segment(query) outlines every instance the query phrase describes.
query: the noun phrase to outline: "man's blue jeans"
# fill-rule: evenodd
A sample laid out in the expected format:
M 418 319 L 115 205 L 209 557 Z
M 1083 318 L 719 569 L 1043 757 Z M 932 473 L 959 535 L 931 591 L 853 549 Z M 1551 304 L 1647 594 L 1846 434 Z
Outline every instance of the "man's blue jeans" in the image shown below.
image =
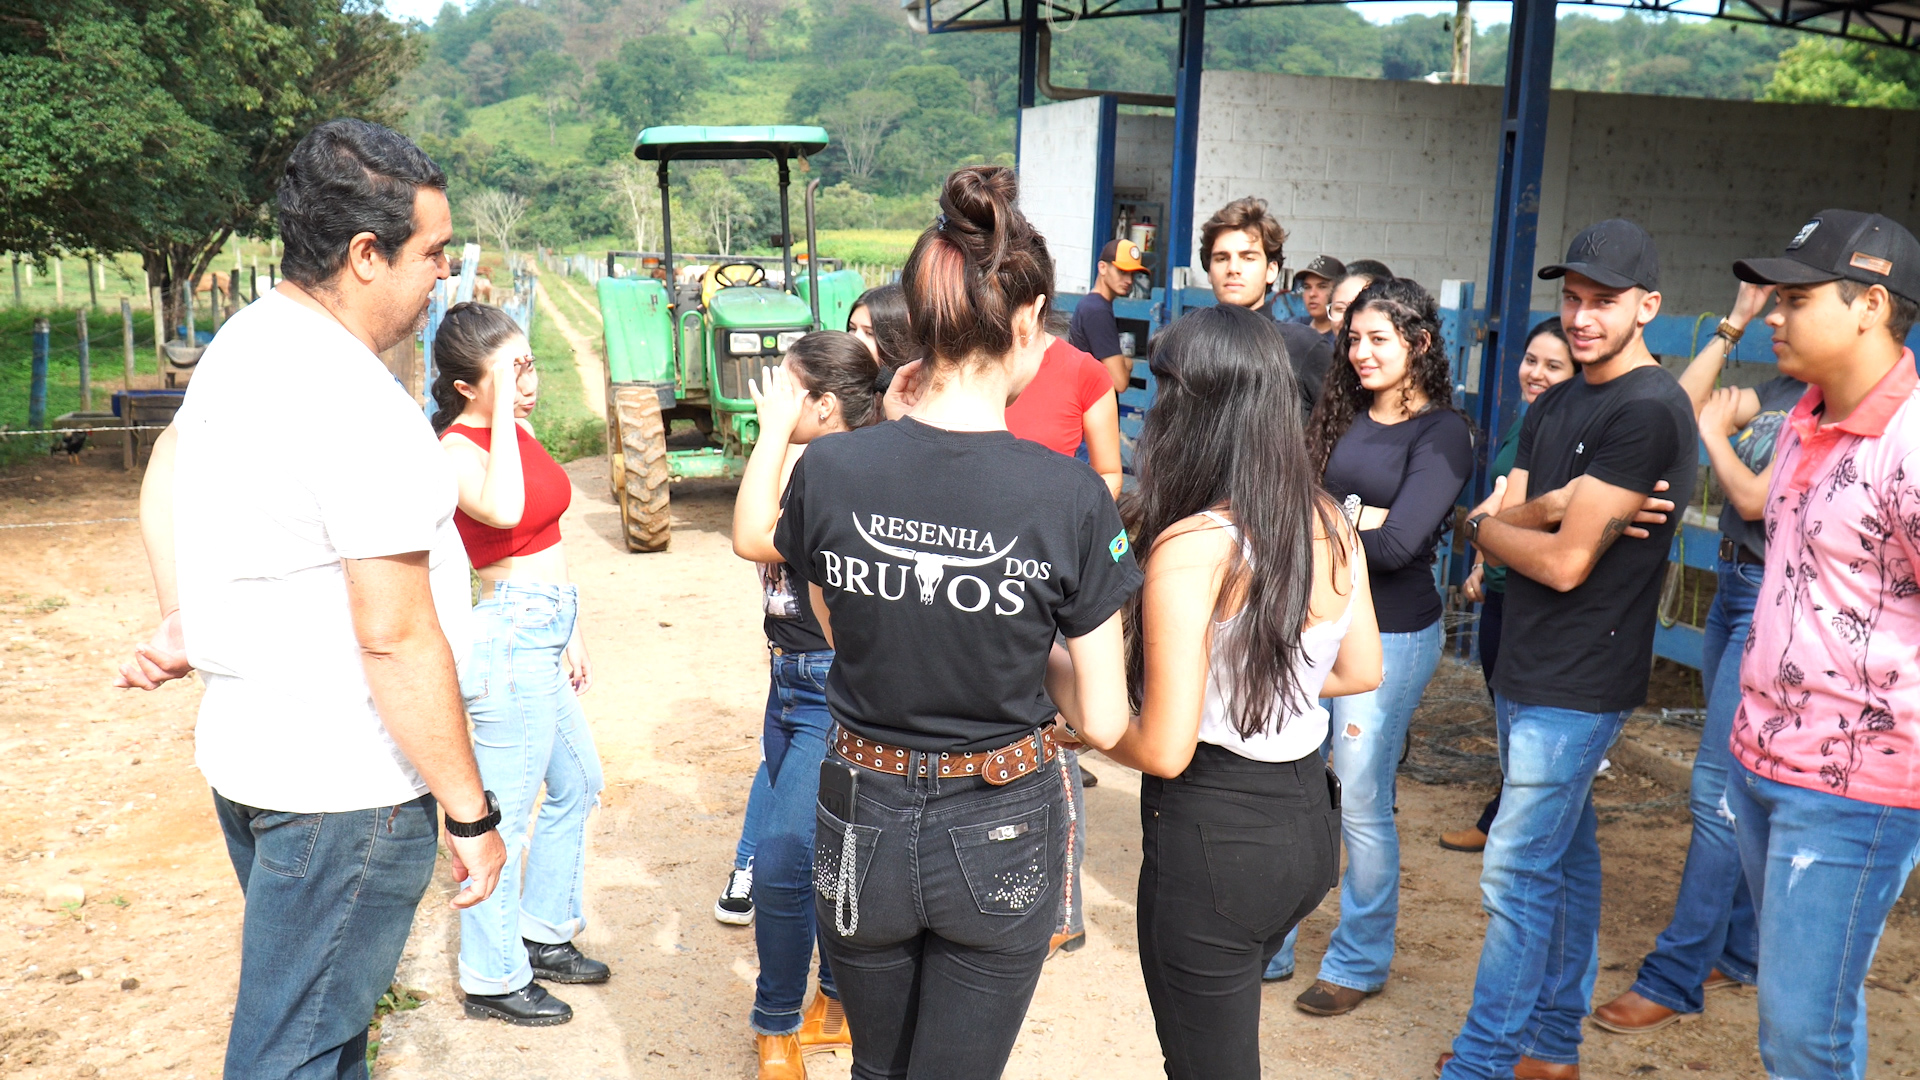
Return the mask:
M 1863 1079 L 1869 1061 L 1865 980 L 1890 911 L 1920 857 L 1920 810 L 1888 807 L 1763 778 L 1736 762 L 1727 797 L 1735 817 L 1743 868 L 1759 914 L 1759 1044 L 1767 1075 L 1785 1080 Z
M 755 1033 L 777 1035 L 799 1031 L 815 942 L 813 863 L 819 774 L 832 724 L 825 700 L 825 685 L 835 654 L 830 651 L 772 654 L 770 686 L 763 731 L 768 787 L 754 855 L 755 935 L 760 966 L 750 1024 Z M 819 968 L 822 991 L 836 997 L 831 971 L 823 954 Z
M 563 652 L 572 634 L 577 613 L 577 593 L 573 586 L 501 581 L 473 610 L 474 647 L 461 679 L 473 728 L 473 748 L 483 783 L 499 800 L 507 859 L 497 888 L 488 899 L 461 912 L 460 986 L 469 994 L 496 995 L 517 991 L 532 980 L 532 971 L 523 940 L 552 944 L 569 943 L 584 927 L 584 846 L 588 817 L 603 788 L 602 770 L 588 726 L 563 667 Z M 527 824 L 537 808 L 530 842 Z
M 1482 898 L 1489 919 L 1470 1009 L 1444 1071 L 1445 1080 L 1504 1080 L 1522 1055 L 1551 1063 L 1576 1064 L 1598 964 L 1597 941 L 1603 884 L 1591 785 L 1606 751 L 1620 733 L 1627 712 L 1594 713 L 1524 704 L 1496 695 L 1495 705 L 1503 779 L 1502 801 L 1483 854 Z
M 1412 716 L 1438 664 L 1444 634 L 1439 621 L 1412 633 L 1382 633 L 1383 682 L 1375 691 L 1322 701 L 1330 710 L 1329 757 L 1342 783 L 1341 822 L 1348 860 L 1340 887 L 1340 920 L 1331 937 L 1318 977 L 1337 986 L 1373 992 L 1385 986 L 1394 950 L 1400 875 L 1400 846 L 1394 814 L 1398 769 Z M 1265 978 L 1278 978 L 1294 968 L 1297 928 L 1266 968 Z
M 245 900 L 241 973 L 226 1053 L 224 1076 L 257 1080 L 363 1080 L 366 1076 L 367 1029 L 379 997 L 389 989 L 419 901 L 429 884 L 435 863 L 439 827 L 434 799 L 427 795 L 403 804 L 347 812 L 300 814 L 259 809 L 235 803 L 213 792 L 214 805 Z
M 1733 818 L 1724 794 L 1734 760 L 1728 747 L 1733 719 L 1740 700 L 1739 670 L 1762 574 L 1762 566 L 1721 560 L 1718 567 L 1718 587 L 1706 622 L 1702 674 L 1706 692 L 1706 717 L 1691 779 L 1692 834 L 1673 917 L 1642 965 L 1633 990 L 1654 1003 L 1682 1013 L 1698 1013 L 1704 1008 L 1702 985 L 1712 969 L 1751 985 L 1756 980 L 1758 931 L 1752 898 L 1741 871 Z

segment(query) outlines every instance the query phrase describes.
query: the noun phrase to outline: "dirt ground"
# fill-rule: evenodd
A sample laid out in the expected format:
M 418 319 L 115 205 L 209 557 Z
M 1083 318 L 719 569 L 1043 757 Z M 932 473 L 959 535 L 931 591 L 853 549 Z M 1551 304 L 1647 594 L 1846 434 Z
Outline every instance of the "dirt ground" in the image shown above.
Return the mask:
M 0 851 L 0 1076 L 205 1078 L 218 1074 L 237 965 L 241 900 L 191 751 L 196 682 L 146 696 L 110 690 L 111 665 L 149 626 L 153 611 L 135 524 L 0 529 Z M 591 828 L 586 950 L 616 967 L 608 986 L 559 989 L 577 1017 L 560 1029 L 523 1029 L 462 1019 L 455 984 L 457 923 L 444 904 L 453 889 L 443 871 L 422 907 L 398 979 L 426 1003 L 385 1021 L 377 1073 L 390 1078 L 752 1077 L 753 1057 L 746 1025 L 755 966 L 752 931 L 718 925 L 709 912 L 730 860 L 755 757 L 766 678 L 752 571 L 728 552 L 729 484 L 691 484 L 676 489 L 673 550 L 645 557 L 623 552 L 600 461 L 569 465 L 577 490 L 565 526 L 598 675 L 586 705 L 610 785 Z M 1401 784 L 1405 880 L 1395 973 L 1388 991 L 1345 1019 L 1311 1019 L 1290 1006 L 1313 972 L 1338 912 L 1332 898 L 1303 927 L 1300 978 L 1267 988 L 1263 1045 L 1270 1076 L 1425 1078 L 1465 1012 L 1482 932 L 1476 857 L 1441 851 L 1433 837 L 1474 819 L 1486 789 Z M 1050 962 L 1006 1075 L 1019 1080 L 1084 1076 L 1115 1080 L 1161 1075 L 1133 941 L 1133 898 L 1138 861 L 1137 775 L 1094 758 L 1101 785 L 1089 793 L 1089 946 Z M 1607 874 L 1599 998 L 1623 990 L 1669 913 L 1688 837 L 1684 811 L 1648 780 L 1619 770 L 1600 781 Z M 1639 1038 L 1589 1031 L 1586 1076 L 1759 1076 L 1753 992 L 1716 994 L 1702 1018 Z M 0 473 L 0 524 L 128 518 L 135 513 L 136 481 L 118 471 L 118 449 L 95 449 L 77 467 L 50 458 Z M 1920 1067 L 1920 907 L 1906 901 L 1891 920 L 1868 993 L 1875 1042 L 1869 1077 L 1913 1076 Z M 47 909 L 48 887 L 82 885 L 84 905 Z M 845 1077 L 847 1063 L 827 1056 L 810 1063 L 815 1078 Z

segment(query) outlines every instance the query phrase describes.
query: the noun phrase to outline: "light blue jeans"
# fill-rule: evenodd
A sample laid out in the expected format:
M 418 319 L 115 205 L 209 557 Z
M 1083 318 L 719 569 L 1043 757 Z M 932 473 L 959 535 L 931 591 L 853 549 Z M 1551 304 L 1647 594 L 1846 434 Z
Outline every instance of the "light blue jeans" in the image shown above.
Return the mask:
M 1524 704 L 1496 695 L 1495 706 L 1503 780 L 1502 800 L 1483 854 L 1482 899 L 1489 919 L 1470 1009 L 1443 1073 L 1444 1080 L 1508 1078 L 1521 1055 L 1556 1064 L 1576 1064 L 1597 970 L 1602 876 L 1591 784 L 1608 749 L 1618 736 L 1628 712 L 1593 713 Z
M 578 616 L 575 587 L 505 581 L 474 608 L 475 644 L 461 682 L 473 728 L 474 751 L 484 786 L 496 795 L 503 815 L 500 830 L 508 854 L 498 888 L 487 900 L 461 912 L 460 986 L 468 993 L 496 996 L 523 988 L 533 977 L 523 940 L 552 944 L 569 943 L 584 927 L 584 841 L 588 815 L 603 788 L 602 769 L 587 725 L 563 668 L 562 656 Z M 537 808 L 530 844 L 527 821 Z
M 1759 913 L 1759 1045 L 1767 1075 L 1782 1080 L 1863 1079 L 1869 1062 L 1865 980 L 1889 913 L 1920 858 L 1920 810 L 1888 807 L 1763 778 L 1736 762 L 1728 789 L 1745 875 Z
M 1445 634 L 1439 621 L 1417 632 L 1381 634 L 1384 678 L 1376 691 L 1322 701 L 1330 713 L 1328 754 L 1342 785 L 1341 820 L 1348 860 L 1340 888 L 1340 920 L 1331 937 L 1318 977 L 1335 985 L 1370 992 L 1385 986 L 1394 950 L 1400 876 L 1399 840 L 1395 820 L 1397 773 L 1412 716 L 1438 664 Z M 1296 927 L 1265 970 L 1266 979 L 1282 978 L 1295 967 Z
M 1712 969 L 1751 985 L 1756 978 L 1757 922 L 1751 895 L 1742 874 L 1732 812 L 1724 797 L 1733 760 L 1728 741 L 1740 699 L 1739 667 L 1760 586 L 1762 566 L 1722 560 L 1718 567 L 1718 587 L 1706 620 L 1702 675 L 1706 691 L 1706 717 L 1691 777 L 1692 834 L 1672 919 L 1641 966 L 1633 990 L 1659 1005 L 1684 1013 L 1698 1013 L 1705 1007 L 1702 985 Z

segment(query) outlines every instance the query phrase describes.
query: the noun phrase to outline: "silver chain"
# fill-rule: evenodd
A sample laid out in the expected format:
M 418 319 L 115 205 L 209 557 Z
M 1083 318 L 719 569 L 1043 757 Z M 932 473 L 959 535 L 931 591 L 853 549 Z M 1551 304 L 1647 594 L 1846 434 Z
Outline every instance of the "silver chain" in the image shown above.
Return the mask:
M 843 842 L 834 897 L 835 930 L 843 937 L 850 937 L 857 931 L 859 915 L 856 875 L 857 840 L 853 825 L 849 823 L 845 827 Z

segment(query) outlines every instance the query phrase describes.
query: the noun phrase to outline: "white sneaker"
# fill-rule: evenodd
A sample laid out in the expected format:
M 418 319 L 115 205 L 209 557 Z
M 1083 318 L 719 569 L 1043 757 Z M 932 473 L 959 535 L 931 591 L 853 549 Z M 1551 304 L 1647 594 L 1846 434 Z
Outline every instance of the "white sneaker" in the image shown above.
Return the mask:
M 731 871 L 726 886 L 714 907 L 714 918 L 723 924 L 743 926 L 752 924 L 754 917 L 754 904 L 752 892 L 752 860 L 749 858 L 748 866 Z

